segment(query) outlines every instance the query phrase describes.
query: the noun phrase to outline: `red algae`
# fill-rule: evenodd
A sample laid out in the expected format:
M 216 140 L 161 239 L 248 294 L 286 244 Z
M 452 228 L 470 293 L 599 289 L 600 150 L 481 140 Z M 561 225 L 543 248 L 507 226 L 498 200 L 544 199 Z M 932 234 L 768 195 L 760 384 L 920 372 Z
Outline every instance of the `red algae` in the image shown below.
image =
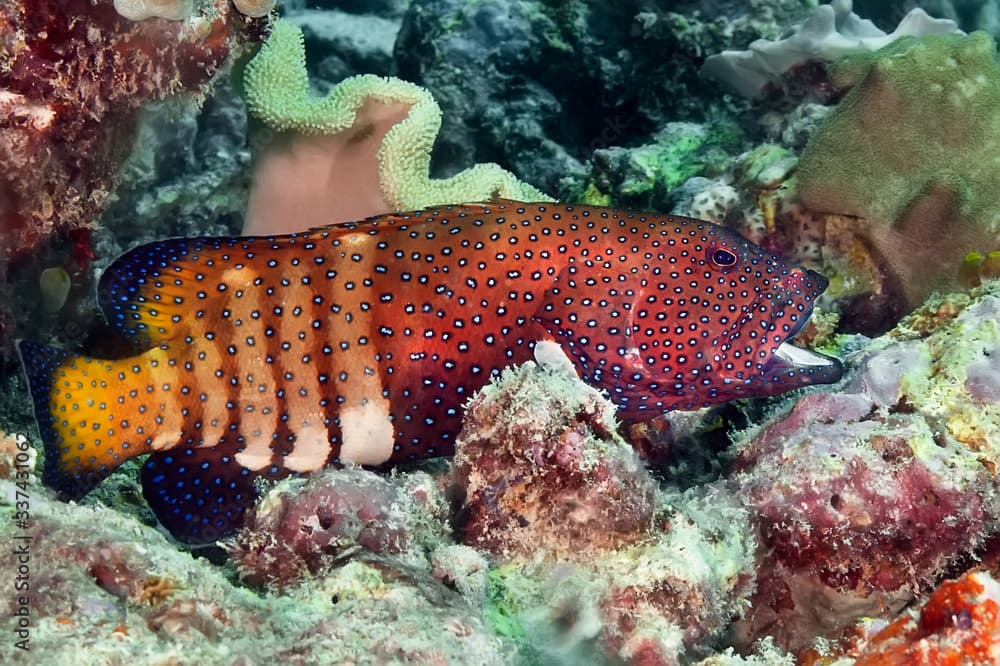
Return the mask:
M 133 22 L 120 17 L 110 3 L 95 3 L 85 0 L 25 2 L 20 0 L 6 3 L 0 11 L 0 34 L 4 34 L 4 50 L 0 58 L 0 160 L 8 167 L 0 177 L 0 245 L 6 260 L 25 256 L 52 235 L 92 226 L 114 184 L 117 171 L 133 145 L 136 115 L 144 104 L 184 91 L 204 92 L 230 53 L 232 36 L 225 3 L 212 14 L 181 22 L 157 20 Z

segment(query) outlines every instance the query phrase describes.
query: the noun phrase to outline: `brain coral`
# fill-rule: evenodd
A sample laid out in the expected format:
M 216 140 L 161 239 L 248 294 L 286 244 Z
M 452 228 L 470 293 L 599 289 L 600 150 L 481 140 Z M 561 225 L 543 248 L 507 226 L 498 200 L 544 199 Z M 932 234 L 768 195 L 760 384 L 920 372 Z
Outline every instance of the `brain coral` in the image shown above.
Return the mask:
M 919 303 L 931 288 L 950 287 L 967 252 L 996 250 L 1000 219 L 1000 137 L 1000 69 L 995 59 L 995 42 L 983 32 L 967 36 L 953 35 L 901 39 L 874 53 L 848 57 L 835 71 L 834 82 L 840 89 L 852 88 L 835 112 L 807 146 L 799 166 L 799 191 L 802 201 L 812 210 L 857 217 L 855 230 L 894 277 L 910 305 Z

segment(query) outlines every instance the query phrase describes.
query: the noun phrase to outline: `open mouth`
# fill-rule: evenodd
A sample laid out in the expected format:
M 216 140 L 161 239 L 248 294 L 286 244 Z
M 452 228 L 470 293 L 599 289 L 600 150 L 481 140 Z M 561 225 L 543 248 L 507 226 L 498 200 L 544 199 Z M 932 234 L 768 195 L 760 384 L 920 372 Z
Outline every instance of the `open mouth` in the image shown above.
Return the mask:
M 839 361 L 837 359 L 796 346 L 787 341 L 781 343 L 774 352 L 774 356 L 790 366 L 806 368 L 807 367 L 821 367 L 839 365 Z
M 795 337 L 807 324 L 811 315 L 811 311 L 805 313 L 796 323 L 786 338 L 774 350 L 764 369 L 765 374 L 774 381 L 781 381 L 796 378 L 804 384 L 823 383 L 830 383 L 838 381 L 843 373 L 842 365 L 838 359 L 791 344 Z

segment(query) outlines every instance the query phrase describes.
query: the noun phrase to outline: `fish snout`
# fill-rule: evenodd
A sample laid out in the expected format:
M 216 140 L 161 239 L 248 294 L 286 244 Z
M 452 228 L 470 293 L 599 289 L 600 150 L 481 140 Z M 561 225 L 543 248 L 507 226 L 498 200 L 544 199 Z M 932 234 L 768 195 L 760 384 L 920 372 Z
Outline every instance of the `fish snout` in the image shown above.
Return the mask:
M 794 267 L 784 279 L 781 284 L 790 293 L 800 293 L 817 296 L 823 292 L 829 286 L 829 280 L 821 274 L 813 270 L 801 267 Z

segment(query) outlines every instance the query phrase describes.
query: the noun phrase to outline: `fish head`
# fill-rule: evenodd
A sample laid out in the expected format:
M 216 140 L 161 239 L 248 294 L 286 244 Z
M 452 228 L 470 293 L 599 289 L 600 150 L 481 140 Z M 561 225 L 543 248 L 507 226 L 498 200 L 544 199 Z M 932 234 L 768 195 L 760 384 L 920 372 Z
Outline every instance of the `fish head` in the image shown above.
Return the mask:
M 607 249 L 597 249 L 568 264 L 544 298 L 538 319 L 569 356 L 583 380 L 608 392 L 619 408 L 619 415 L 630 420 L 651 418 L 667 410 L 690 410 L 739 398 L 772 395 L 804 386 L 838 381 L 843 373 L 839 360 L 795 346 L 788 342 L 806 325 L 817 299 L 829 282 L 819 273 L 794 264 L 755 245 L 730 230 L 705 222 L 683 218 L 669 218 L 634 226 Z

